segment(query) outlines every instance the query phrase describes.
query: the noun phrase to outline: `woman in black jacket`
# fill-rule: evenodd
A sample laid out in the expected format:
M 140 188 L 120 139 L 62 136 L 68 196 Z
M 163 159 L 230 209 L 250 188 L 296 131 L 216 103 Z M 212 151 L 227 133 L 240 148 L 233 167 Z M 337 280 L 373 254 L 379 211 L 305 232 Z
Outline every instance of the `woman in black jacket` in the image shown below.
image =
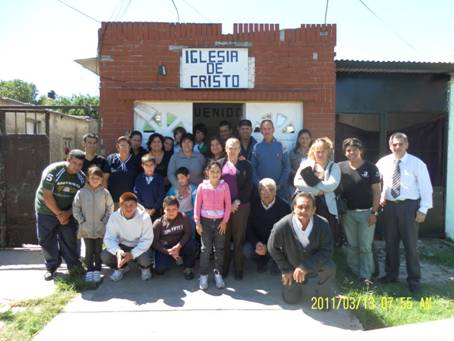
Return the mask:
M 231 242 L 233 242 L 234 275 L 236 279 L 241 280 L 243 276 L 244 258 L 243 249 L 250 210 L 250 199 L 253 187 L 252 178 L 252 164 L 247 160 L 239 160 L 239 156 L 241 148 L 240 141 L 235 138 L 229 138 L 226 142 L 226 152 L 227 156 L 222 168 L 222 179 L 228 184 L 231 195 L 232 205 L 232 213 L 230 217 L 226 231 L 224 253 L 224 265 L 223 274 L 225 278 L 228 274 L 231 256 Z

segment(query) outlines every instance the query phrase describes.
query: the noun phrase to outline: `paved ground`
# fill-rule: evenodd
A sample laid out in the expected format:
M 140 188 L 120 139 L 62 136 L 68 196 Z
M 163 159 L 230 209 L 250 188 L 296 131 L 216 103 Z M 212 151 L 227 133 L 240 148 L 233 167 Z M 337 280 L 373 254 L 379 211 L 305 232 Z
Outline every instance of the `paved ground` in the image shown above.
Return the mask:
M 360 330 L 361 326 L 353 314 L 343 311 L 332 311 L 324 312 L 311 310 L 309 305 L 289 306 L 283 303 L 280 296 L 279 275 L 257 274 L 253 268 L 243 281 L 236 281 L 230 278 L 226 280 L 227 288 L 223 290 L 216 289 L 212 281 L 207 292 L 199 291 L 197 278 L 191 281 L 184 280 L 180 268 L 174 268 L 171 272 L 162 276 L 156 276 L 147 282 L 140 281 L 138 270 L 133 270 L 120 282 L 114 283 L 107 279 L 97 290 L 85 292 L 67 305 L 64 312 L 55 318 L 38 336 L 35 340 L 52 340 L 56 339 L 75 340 L 86 338 L 87 328 L 74 328 L 74 326 L 90 326 L 90 338 L 104 337 L 117 339 L 121 338 L 146 339 L 153 337 L 166 337 L 173 341 L 179 336 L 187 338 L 188 331 L 196 332 L 190 339 L 206 338 L 212 335 L 220 339 L 245 338 L 286 334 L 303 326 L 319 332 L 336 334 L 340 331 Z M 100 326 L 110 327 L 93 328 L 94 323 Z M 72 330 L 69 336 L 67 330 Z
M 140 281 L 138 269 L 133 269 L 121 282 L 113 283 L 107 278 L 98 289 L 84 292 L 69 303 L 62 314 L 53 319 L 35 339 L 42 340 L 121 339 L 148 340 L 152 337 L 163 337 L 173 341 L 180 337 L 187 339 L 205 339 L 213 337 L 218 340 L 225 340 L 302 338 L 303 333 L 339 339 L 355 339 L 382 340 L 388 336 L 407 338 L 413 334 L 417 335 L 418 339 L 446 335 L 446 331 L 451 330 L 454 319 L 364 332 L 356 318 L 350 312 L 333 310 L 326 312 L 313 310 L 309 303 L 291 307 L 283 303 L 280 296 L 279 276 L 268 274 L 257 274 L 252 264 L 248 263 L 247 274 L 243 281 L 236 281 L 231 278 L 226 279 L 227 289 L 217 290 L 212 281 L 207 293 L 197 289 L 198 280 L 184 281 L 180 268 L 175 268 L 163 276 L 156 276 L 146 282 Z M 0 251 L 0 303 L 33 297 L 46 296 L 54 290 L 53 283 L 43 281 L 44 268 L 39 250 L 35 248 Z M 111 271 L 104 268 L 104 273 L 108 275 Z
M 7 304 L 12 301 L 49 296 L 54 290 L 54 286 L 53 282 L 47 282 L 43 280 L 43 276 L 45 268 L 41 254 L 40 249 L 36 247 L 9 249 L 0 251 L 0 304 Z M 58 271 L 64 271 L 62 268 Z

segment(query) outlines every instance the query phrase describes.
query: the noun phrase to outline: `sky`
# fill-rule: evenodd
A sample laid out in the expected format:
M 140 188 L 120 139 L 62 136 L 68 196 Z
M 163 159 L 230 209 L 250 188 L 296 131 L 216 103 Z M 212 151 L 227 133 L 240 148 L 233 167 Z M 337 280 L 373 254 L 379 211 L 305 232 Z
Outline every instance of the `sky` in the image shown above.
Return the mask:
M 140 21 L 222 23 L 224 33 L 232 33 L 234 23 L 279 23 L 281 28 L 296 28 L 303 24 L 324 23 L 325 17 L 326 0 L 174 0 L 179 16 L 171 0 L 0 0 L 0 80 L 20 79 L 37 85 L 40 95 L 53 90 L 59 95 L 68 96 L 75 94 L 99 95 L 99 77 L 77 64 L 73 60 L 97 56 L 97 33 L 101 21 Z M 336 59 L 352 59 L 356 60 L 454 62 L 454 0 L 329 0 L 326 22 L 337 25 Z M 90 18 L 67 6 L 63 2 L 91 17 Z

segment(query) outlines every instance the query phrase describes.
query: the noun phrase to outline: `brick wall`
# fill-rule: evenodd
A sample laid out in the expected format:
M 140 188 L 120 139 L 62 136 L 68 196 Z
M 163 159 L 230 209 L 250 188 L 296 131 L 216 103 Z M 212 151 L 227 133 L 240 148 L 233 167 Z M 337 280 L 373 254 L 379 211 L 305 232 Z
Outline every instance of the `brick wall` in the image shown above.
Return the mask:
M 222 34 L 220 24 L 123 23 L 113 23 L 107 22 L 99 29 L 100 71 L 101 88 L 100 95 L 100 112 L 102 120 L 101 133 L 104 149 L 112 152 L 115 139 L 133 127 L 133 100 L 216 101 L 304 101 L 304 127 L 312 129 L 314 136 L 328 136 L 334 139 L 335 115 L 335 74 L 334 51 L 336 40 L 336 25 L 303 25 L 299 28 L 280 30 L 279 25 L 267 24 L 234 24 L 234 34 Z M 179 46 L 200 48 L 221 47 L 249 47 L 249 57 L 255 57 L 255 88 L 240 90 L 188 90 L 179 88 L 179 64 L 181 52 Z M 158 68 L 163 63 L 167 69 L 167 76 L 158 75 Z

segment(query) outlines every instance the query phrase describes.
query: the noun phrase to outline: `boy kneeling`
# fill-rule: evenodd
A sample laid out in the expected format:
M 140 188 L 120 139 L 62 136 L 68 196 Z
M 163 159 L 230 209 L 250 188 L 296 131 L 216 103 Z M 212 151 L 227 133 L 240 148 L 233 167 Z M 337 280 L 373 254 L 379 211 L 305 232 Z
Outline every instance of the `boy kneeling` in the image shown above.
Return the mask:
M 187 216 L 183 213 L 179 211 L 179 202 L 175 196 L 167 196 L 163 202 L 164 215 L 153 223 L 154 239 L 152 246 L 155 251 L 155 271 L 159 274 L 164 273 L 175 262 L 184 266 L 184 276 L 188 281 L 194 277 L 193 270 L 198 244 L 192 238 L 192 230 L 190 222 Z
M 141 270 L 141 276 L 142 280 L 148 280 L 152 277 L 150 269 L 152 262 L 152 255 L 149 249 L 153 240 L 153 232 L 151 220 L 149 215 L 141 205 L 137 201 L 137 197 L 134 193 L 126 192 L 119 197 L 120 208 L 111 215 L 107 223 L 104 241 L 106 248 L 101 254 L 102 262 L 115 270 L 110 277 L 112 281 L 118 281 L 122 279 L 124 274 L 130 270 L 129 263 L 136 260 Z

